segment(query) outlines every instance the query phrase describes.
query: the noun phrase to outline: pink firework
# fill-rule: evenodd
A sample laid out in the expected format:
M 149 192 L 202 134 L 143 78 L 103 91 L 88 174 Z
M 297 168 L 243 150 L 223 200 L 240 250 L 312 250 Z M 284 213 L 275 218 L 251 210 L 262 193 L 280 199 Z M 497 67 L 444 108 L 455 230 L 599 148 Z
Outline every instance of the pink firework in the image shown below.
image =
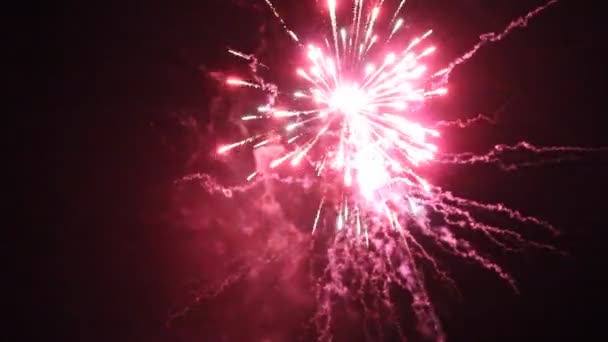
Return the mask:
M 498 145 L 485 154 L 460 153 L 454 154 L 442 153 L 436 146 L 441 127 L 465 128 L 476 122 L 492 120 L 482 115 L 459 121 L 440 121 L 427 128 L 417 120 L 427 99 L 447 94 L 447 82 L 453 69 L 470 58 L 485 44 L 498 41 L 557 1 L 552 0 L 509 23 L 500 33 L 485 33 L 474 47 L 442 69 L 432 67 L 431 58 L 436 49 L 431 43 L 432 30 L 420 30 L 421 34 L 403 37 L 404 19 L 400 17 L 406 0 L 401 0 L 390 10 L 384 0 L 341 2 L 328 0 L 326 4 L 329 15 L 330 33 L 320 42 L 307 42 L 292 31 L 271 2 L 264 0 L 287 34 L 301 49 L 301 55 L 308 62 L 293 71 L 295 88 L 285 92 L 265 80 L 258 74 L 258 67 L 269 68 L 254 56 L 234 50 L 228 53 L 248 61 L 252 71 L 250 77 L 230 77 L 225 80 L 227 86 L 248 88 L 266 93 L 268 101 L 258 104 L 256 112 L 240 117 L 243 122 L 262 121 L 267 130 L 219 147 L 216 153 L 225 154 L 249 144 L 256 149 L 272 145 L 285 146 L 285 151 L 248 175 L 246 185 L 224 187 L 206 173 L 183 177 L 183 181 L 200 181 L 207 191 L 230 197 L 235 192 L 245 192 L 266 180 L 292 183 L 314 177 L 324 191 L 311 225 L 313 235 L 322 226 L 336 228 L 327 249 L 327 266 L 315 277 L 317 309 L 314 319 L 321 340 L 331 340 L 333 300 L 338 297 L 349 297 L 367 314 L 385 308 L 401 337 L 405 337 L 397 321 L 390 295 L 391 286 L 400 287 L 409 293 L 420 333 L 438 340 L 444 340 L 443 331 L 428 294 L 419 262 L 429 265 L 440 279 L 452 284 L 452 280 L 430 253 L 430 249 L 471 260 L 503 279 L 516 290 L 515 281 L 498 265 L 477 251 L 474 244 L 460 235 L 459 231 L 468 231 L 507 250 L 529 247 L 554 249 L 550 246 L 527 239 L 523 233 L 484 222 L 475 213 L 491 213 L 520 226 L 537 226 L 555 234 L 555 229 L 545 221 L 525 215 L 502 204 L 487 204 L 463 198 L 429 183 L 417 171 L 421 165 L 492 163 L 508 170 L 520 167 L 575 158 L 584 153 L 603 150 L 560 146 L 537 147 L 527 142 L 521 142 L 512 146 Z M 502 155 L 521 151 L 546 158 L 515 163 L 503 162 Z M 311 176 L 283 178 L 278 174 L 311 165 Z M 224 281 L 216 293 L 244 275 L 236 274 Z M 377 30 L 380 21 L 389 24 Z M 201 295 L 196 297 L 193 304 L 205 298 Z M 381 336 L 381 329 L 371 335 Z M 187 307 L 176 315 L 188 312 Z M 401 47 L 397 41 L 406 41 Z
M 430 141 L 440 136 L 437 130 L 425 127 L 409 117 L 429 97 L 444 95 L 448 92 L 441 82 L 429 82 L 442 74 L 432 73 L 424 62 L 437 49 L 426 41 L 433 31 L 428 31 L 392 52 L 388 52 L 377 58 L 371 58 L 374 46 L 379 47 L 378 40 L 390 40 L 403 25 L 403 19 L 397 17 L 403 1 L 394 14 L 389 33 L 384 39 L 375 34 L 376 22 L 382 11 L 382 0 L 367 11 L 363 9 L 369 5 L 361 1 L 354 1 L 348 27 L 338 28 L 336 0 L 327 2 L 332 31 L 324 48 L 312 43 L 302 47 L 308 63 L 293 72 L 303 85 L 301 89 L 292 92 L 288 102 L 297 101 L 298 107 L 309 106 L 307 110 L 285 110 L 284 99 L 271 91 L 268 103 L 258 106 L 258 114 L 243 116 L 242 120 L 266 119 L 271 128 L 268 132 L 247 138 L 241 141 L 219 147 L 217 153 L 225 153 L 234 148 L 250 143 L 256 148 L 282 141 L 289 147 L 288 152 L 271 161 L 269 167 L 275 169 L 287 164 L 297 168 L 304 160 L 315 167 L 317 176 L 326 180 L 340 179 L 342 188 L 348 190 L 350 199 L 359 207 L 359 202 L 370 210 L 368 203 L 379 201 L 385 205 L 374 205 L 374 210 L 393 216 L 387 204 L 390 194 L 383 190 L 397 179 L 410 187 L 423 191 L 431 191 L 428 182 L 416 173 L 416 167 L 434 158 L 438 148 Z M 249 81 L 238 78 L 228 78 L 225 83 L 234 86 L 268 89 L 262 80 Z M 345 201 L 337 222 L 337 229 L 341 230 L 349 220 L 349 201 Z M 252 57 L 230 49 L 233 55 L 247 59 Z M 301 40 L 289 30 L 291 38 L 301 45 Z M 267 1 L 274 14 L 279 16 L 273 5 Z M 257 175 L 257 171 L 248 176 L 249 181 Z M 315 219 L 314 232 L 319 221 Z

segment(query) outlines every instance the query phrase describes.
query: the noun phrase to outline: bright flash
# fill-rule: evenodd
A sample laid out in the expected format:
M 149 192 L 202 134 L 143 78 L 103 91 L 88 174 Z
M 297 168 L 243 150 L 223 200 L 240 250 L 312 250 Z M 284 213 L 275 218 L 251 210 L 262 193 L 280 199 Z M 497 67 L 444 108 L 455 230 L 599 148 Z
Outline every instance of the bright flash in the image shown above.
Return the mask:
M 329 103 L 330 109 L 349 115 L 353 115 L 362 112 L 368 104 L 368 97 L 364 90 L 360 89 L 355 83 L 354 85 L 342 86 L 337 88 L 332 94 Z

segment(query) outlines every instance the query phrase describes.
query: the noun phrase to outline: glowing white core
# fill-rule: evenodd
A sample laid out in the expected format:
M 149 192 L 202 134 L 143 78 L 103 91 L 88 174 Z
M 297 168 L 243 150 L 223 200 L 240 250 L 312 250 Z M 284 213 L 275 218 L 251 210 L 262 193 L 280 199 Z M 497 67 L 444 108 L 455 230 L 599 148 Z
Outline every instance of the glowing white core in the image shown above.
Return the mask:
M 334 91 L 330 99 L 329 104 L 330 108 L 336 111 L 339 111 L 345 114 L 350 115 L 356 114 L 362 111 L 368 104 L 367 94 L 356 85 L 348 85 L 346 86 L 341 86 Z

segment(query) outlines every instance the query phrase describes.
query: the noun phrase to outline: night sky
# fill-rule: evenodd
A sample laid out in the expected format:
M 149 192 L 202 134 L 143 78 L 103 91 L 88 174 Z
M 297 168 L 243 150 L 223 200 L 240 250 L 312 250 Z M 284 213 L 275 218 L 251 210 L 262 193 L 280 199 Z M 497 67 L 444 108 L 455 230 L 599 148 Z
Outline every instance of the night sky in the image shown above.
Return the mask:
M 315 308 L 304 258 L 284 257 L 270 263 L 213 298 L 194 305 L 190 314 L 166 324 L 172 312 L 187 303 L 196 292 L 214 284 L 261 254 L 269 240 L 286 244 L 294 255 L 300 252 L 295 242 L 308 234 L 308 225 L 299 233 L 284 226 L 310 224 L 319 196 L 293 186 L 278 187 L 277 197 L 285 208 L 279 217 L 267 217 L 251 207 L 259 191 L 234 201 L 207 194 L 198 185 L 178 186 L 173 181 L 196 171 L 213 174 L 226 184 L 238 184 L 255 166 L 251 151 L 238 152 L 232 165 L 212 155 L 218 142 L 235 140 L 242 132 L 229 118 L 251 107 L 254 94 L 223 89 L 213 75 L 247 71 L 245 64 L 225 53 L 228 47 L 259 53 L 268 64 L 283 63 L 269 74 L 277 83 L 288 84 L 296 50 L 262 0 L 213 0 L 168 2 L 146 1 L 59 4 L 27 9 L 27 20 L 15 26 L 16 48 L 24 51 L 44 78 L 26 86 L 42 90 L 41 96 L 28 100 L 46 109 L 20 113 L 20 126 L 27 132 L 17 140 L 26 181 L 20 188 L 27 256 L 12 262 L 29 290 L 14 314 L 23 325 L 17 336 L 71 341 L 315 341 L 307 322 Z M 537 237 L 570 254 L 566 256 L 533 249 L 510 254 L 490 246 L 484 250 L 513 275 L 521 292 L 516 295 L 503 281 L 464 259 L 443 261 L 461 289 L 461 299 L 437 283 L 429 286 L 449 341 L 511 341 L 592 340 L 591 335 L 607 337 L 604 329 L 606 236 L 608 153 L 592 153 L 578 160 L 505 172 L 494 166 L 437 166 L 431 172 L 432 182 L 461 196 L 487 202 L 499 202 L 554 223 L 562 233 L 557 239 L 541 233 Z M 538 145 L 608 146 L 605 92 L 604 18 L 600 10 L 578 1 L 562 1 L 531 21 L 527 28 L 515 30 L 506 40 L 487 46 L 451 74 L 449 95 L 428 105 L 429 118 L 449 120 L 483 114 L 496 118 L 497 125 L 477 124 L 465 130 L 446 129 L 439 145 L 445 150 L 482 152 L 496 144 L 526 140 Z M 419 33 L 433 27 L 438 64 L 450 62 L 477 42 L 480 33 L 501 30 L 512 19 L 537 6 L 539 1 L 407 0 L 408 28 Z M 313 1 L 276 1 L 278 10 L 300 36 L 320 31 L 328 21 Z M 335 341 L 360 341 L 362 336 L 353 322 L 338 322 Z M 243 228 L 252 221 L 259 229 L 252 233 Z M 403 321 L 408 326 L 406 306 Z

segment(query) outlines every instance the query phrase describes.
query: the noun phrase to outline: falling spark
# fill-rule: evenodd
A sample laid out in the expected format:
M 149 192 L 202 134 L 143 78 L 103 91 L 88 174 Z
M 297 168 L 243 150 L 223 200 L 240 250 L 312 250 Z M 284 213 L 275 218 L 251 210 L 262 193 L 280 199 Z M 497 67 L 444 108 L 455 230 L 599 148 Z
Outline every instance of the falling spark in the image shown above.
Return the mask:
M 316 215 L 314 220 L 312 232 L 314 234 L 319 221 L 320 215 L 321 215 L 321 211 L 323 207 L 325 199 L 325 197 L 323 197 L 320 202 Z
M 246 178 L 248 180 L 246 181 L 250 181 L 257 175 L 257 171 L 256 171 L 252 173 Z
M 260 119 L 264 118 L 263 117 L 254 115 L 246 115 L 241 117 L 241 120 L 246 121 Z
M 250 60 L 251 58 L 251 56 L 238 51 L 232 49 L 228 49 L 228 52 L 238 57 L 242 58 L 246 60 Z
M 394 27 L 389 36 L 387 39 L 387 44 L 402 26 L 404 21 L 403 20 L 402 18 L 399 18 L 395 24 Z
M 240 86 L 245 86 L 255 88 L 260 88 L 260 85 L 250 82 L 234 78 L 230 78 L 225 82 L 229 85 Z
M 401 0 L 397 8 L 397 9 L 394 14 L 392 19 L 391 20 L 391 24 L 393 23 L 399 14 L 399 13 L 404 5 L 406 1 L 407 0 Z
M 295 33 L 291 30 L 289 29 L 281 16 L 280 16 L 275 7 L 270 0 L 265 0 L 265 1 L 270 8 L 274 15 L 280 22 L 285 31 L 289 34 L 292 39 L 298 43 L 299 43 L 299 39 Z

